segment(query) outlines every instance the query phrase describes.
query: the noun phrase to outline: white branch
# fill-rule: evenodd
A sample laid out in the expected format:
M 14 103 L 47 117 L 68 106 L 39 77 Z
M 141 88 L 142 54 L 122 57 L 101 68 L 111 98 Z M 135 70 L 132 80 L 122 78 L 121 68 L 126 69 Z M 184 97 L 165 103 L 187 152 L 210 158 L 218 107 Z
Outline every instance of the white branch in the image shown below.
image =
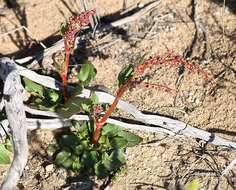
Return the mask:
M 0 61 L 0 77 L 5 81 L 4 86 L 3 95 L 3 99 L 5 107 L 6 114 L 8 119 L 12 135 L 13 145 L 14 151 L 14 155 L 12 163 L 8 171 L 8 173 L 1 186 L 1 190 L 11 190 L 15 188 L 27 162 L 28 152 L 27 134 L 26 121 L 26 117 L 24 109 L 22 93 L 23 91 L 19 74 L 16 69 L 14 61 L 8 58 L 2 58 Z
M 130 114 L 137 120 L 150 125 L 159 126 L 175 133 L 178 134 L 201 139 L 207 142 L 220 146 L 224 146 L 234 148 L 236 148 L 236 142 L 229 141 L 217 136 L 213 133 L 210 133 L 200 129 L 194 127 L 181 121 L 162 116 L 149 114 L 145 114 L 141 112 L 134 106 L 124 101 L 120 100 L 116 107 Z M 62 88 L 62 86 L 60 82 L 50 77 L 40 75 L 30 70 L 20 66 L 16 66 L 22 76 L 24 76 L 35 82 L 40 84 L 46 87 L 58 90 Z M 115 98 L 115 97 L 105 92 L 95 91 L 95 92 L 99 99 L 99 103 L 107 103 L 111 104 Z M 81 97 L 90 97 L 91 91 L 85 88 L 82 92 Z M 53 117 L 56 117 L 55 113 Z M 72 87 L 69 88 L 72 89 Z
M 74 115 L 69 119 L 36 119 L 28 118 L 27 121 L 27 129 L 31 130 L 42 129 L 49 130 L 53 130 L 58 129 L 64 127 L 70 127 L 71 125 L 71 120 L 82 121 L 88 121 L 91 119 L 86 115 Z M 114 119 L 109 118 L 107 122 L 107 123 L 114 124 L 123 128 L 127 129 L 138 130 L 148 132 L 154 132 L 172 135 L 176 135 L 174 133 L 166 129 L 165 129 L 158 127 L 151 127 L 146 125 L 136 124 L 131 124 Z M 5 131 L 9 131 L 8 125 L 9 125 L 7 118 L 6 120 L 1 121 L 0 124 L 4 127 Z M 5 136 L 5 132 L 0 130 L 0 136 L 4 137 Z

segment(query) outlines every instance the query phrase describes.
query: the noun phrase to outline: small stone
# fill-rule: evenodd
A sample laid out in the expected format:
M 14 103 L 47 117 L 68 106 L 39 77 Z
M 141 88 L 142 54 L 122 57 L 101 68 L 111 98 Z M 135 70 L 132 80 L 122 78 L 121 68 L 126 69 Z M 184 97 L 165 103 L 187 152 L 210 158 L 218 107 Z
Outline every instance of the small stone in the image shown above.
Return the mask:
M 200 102 L 200 100 L 198 98 L 195 100 L 196 104 L 199 104 Z
M 53 170 L 54 166 L 55 165 L 52 164 L 48 165 L 45 167 L 46 172 L 51 172 Z

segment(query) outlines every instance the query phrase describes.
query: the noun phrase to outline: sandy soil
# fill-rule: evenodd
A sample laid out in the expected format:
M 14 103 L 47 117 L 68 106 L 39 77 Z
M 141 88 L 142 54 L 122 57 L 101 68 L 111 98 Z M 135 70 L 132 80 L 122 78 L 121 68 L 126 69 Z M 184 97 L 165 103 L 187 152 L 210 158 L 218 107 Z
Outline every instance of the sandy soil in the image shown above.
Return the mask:
M 194 17 L 190 18 L 192 9 L 190 0 L 167 0 L 160 2 L 157 8 L 147 16 L 124 26 L 125 34 L 110 33 L 106 35 L 105 41 L 110 42 L 116 40 L 116 43 L 102 49 L 101 53 L 107 58 L 96 56 L 90 57 L 98 72 L 94 84 L 104 85 L 110 93 L 114 94 L 117 88 L 116 83 L 117 76 L 122 66 L 128 63 L 136 64 L 144 54 L 150 55 L 165 53 L 168 49 L 185 56 L 196 32 L 194 18 L 198 25 L 197 38 L 190 57 L 197 65 L 209 73 L 209 77 L 216 80 L 214 84 L 206 84 L 201 75 L 184 72 L 183 77 L 177 85 L 176 81 L 180 78 L 178 74 L 173 68 L 155 66 L 149 73 L 148 82 L 165 84 L 172 88 L 178 89 L 178 95 L 175 100 L 170 94 L 154 89 L 147 89 L 139 87 L 125 94 L 123 99 L 135 105 L 141 110 L 171 116 L 197 127 L 214 133 L 225 138 L 236 141 L 236 54 L 236 22 L 235 7 L 227 6 L 224 10 L 221 4 L 214 3 L 217 1 L 198 1 Z M 177 136 L 173 137 L 157 134 L 146 134 L 138 132 L 140 136 L 144 137 L 144 142 L 136 147 L 128 149 L 127 154 L 128 161 L 124 171 L 116 176 L 107 188 L 113 190 L 166 189 L 172 189 L 178 185 L 196 179 L 200 181 L 202 189 L 236 189 L 236 183 L 235 168 L 225 176 L 221 178 L 220 173 L 225 167 L 236 155 L 235 151 L 205 144 L 197 140 Z M 31 135 L 31 156 L 24 175 L 19 185 L 19 189 L 59 189 L 69 183 L 68 176 L 71 176 L 63 170 L 54 168 L 45 156 L 45 149 L 53 136 L 47 132 L 38 132 Z M 24 6 L 28 29 L 32 32 L 35 39 L 42 40 L 57 33 L 58 27 L 71 13 L 62 1 L 56 0 L 45 1 L 34 0 L 30 1 L 19 1 L 19 5 Z M 5 17 L 0 17 L 1 33 L 12 29 L 22 24 L 12 10 L 4 10 Z M 96 3 L 100 14 L 105 15 L 113 13 L 122 9 L 122 1 L 116 0 L 112 1 L 98 0 Z M 20 40 L 13 34 L 12 39 L 5 36 L 1 38 L 0 54 L 12 54 L 20 49 L 11 39 Z M 103 182 L 90 177 L 95 184 L 93 189 L 98 189 Z M 23 39 L 22 44 L 26 44 L 23 48 L 29 48 L 30 44 L 21 32 Z M 136 0 L 128 0 L 128 6 L 135 4 Z M 80 10 L 68 3 L 70 8 L 75 11 Z M 5 168 L 1 169 L 3 176 Z

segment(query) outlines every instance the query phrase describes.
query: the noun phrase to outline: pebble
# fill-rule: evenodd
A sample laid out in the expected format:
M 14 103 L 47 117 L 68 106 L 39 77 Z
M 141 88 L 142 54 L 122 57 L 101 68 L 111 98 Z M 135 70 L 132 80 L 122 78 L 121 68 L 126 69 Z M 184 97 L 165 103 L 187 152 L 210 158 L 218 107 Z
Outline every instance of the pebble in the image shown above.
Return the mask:
M 51 172 L 53 170 L 54 166 L 55 165 L 52 164 L 48 165 L 45 167 L 46 172 Z

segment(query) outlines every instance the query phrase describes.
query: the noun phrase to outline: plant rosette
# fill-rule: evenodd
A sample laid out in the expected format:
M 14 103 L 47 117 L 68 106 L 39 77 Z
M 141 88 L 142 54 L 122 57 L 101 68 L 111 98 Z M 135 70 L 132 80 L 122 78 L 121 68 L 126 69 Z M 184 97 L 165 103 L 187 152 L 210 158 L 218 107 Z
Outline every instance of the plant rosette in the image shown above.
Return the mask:
M 73 125 L 73 130 L 69 132 L 65 132 L 57 135 L 55 144 L 51 144 L 49 147 L 49 151 L 53 154 L 53 158 L 57 166 L 70 170 L 77 174 L 81 173 L 94 174 L 99 178 L 104 178 L 117 172 L 126 162 L 126 155 L 125 151 L 127 147 L 132 147 L 138 144 L 142 141 L 142 138 L 129 132 L 125 131 L 119 127 L 111 124 L 107 124 L 103 126 L 100 137 L 98 142 L 99 143 L 95 145 L 92 140 L 92 135 L 96 125 L 92 122 L 82 122 L 84 123 L 75 122 Z

